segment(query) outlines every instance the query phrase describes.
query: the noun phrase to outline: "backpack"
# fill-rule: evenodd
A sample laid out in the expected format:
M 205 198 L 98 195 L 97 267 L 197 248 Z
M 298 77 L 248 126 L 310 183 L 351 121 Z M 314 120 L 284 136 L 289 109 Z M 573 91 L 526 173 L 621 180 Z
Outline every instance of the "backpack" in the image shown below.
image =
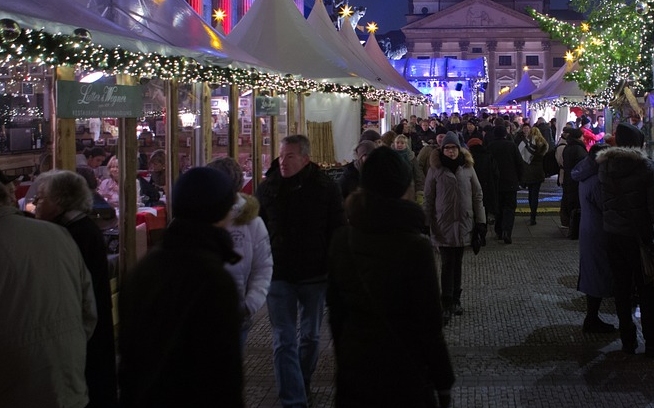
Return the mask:
M 551 149 L 544 155 L 543 160 L 543 169 L 546 177 L 551 177 L 551 176 L 559 174 L 560 168 L 558 163 L 556 159 L 556 149 Z

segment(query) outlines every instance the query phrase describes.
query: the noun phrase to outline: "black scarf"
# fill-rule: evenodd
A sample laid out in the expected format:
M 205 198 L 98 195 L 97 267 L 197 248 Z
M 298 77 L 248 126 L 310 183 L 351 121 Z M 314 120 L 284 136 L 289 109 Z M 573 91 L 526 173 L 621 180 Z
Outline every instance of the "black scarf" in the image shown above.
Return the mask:
M 464 164 L 464 157 L 459 149 L 459 154 L 456 159 L 452 159 L 447 156 L 441 151 L 440 155 L 442 165 L 447 168 L 454 173 L 456 173 L 457 169 Z

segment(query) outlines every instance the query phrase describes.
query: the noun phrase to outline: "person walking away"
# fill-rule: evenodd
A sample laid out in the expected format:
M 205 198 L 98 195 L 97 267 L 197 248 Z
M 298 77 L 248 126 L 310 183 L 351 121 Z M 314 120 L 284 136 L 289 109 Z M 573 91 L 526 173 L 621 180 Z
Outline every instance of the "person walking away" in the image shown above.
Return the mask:
M 499 168 L 492 155 L 490 154 L 480 138 L 471 138 L 468 142 L 468 148 L 474 160 L 474 168 L 481 186 L 483 194 L 483 202 L 486 214 L 487 223 L 490 225 L 494 224 L 497 211 L 497 200 L 498 194 L 497 189 L 499 181 Z
M 243 173 L 242 169 L 236 160 L 230 157 L 223 157 L 210 162 L 206 167 L 220 170 L 230 176 L 236 197 L 236 201 L 229 212 L 229 218 L 230 222 L 226 229 L 231 235 L 234 251 L 241 256 L 241 260 L 235 264 L 225 264 L 225 268 L 234 279 L 238 291 L 242 318 L 240 344 L 243 352 L 247 339 L 247 335 L 253 323 L 253 317 L 264 305 L 269 288 L 272 275 L 273 262 L 268 232 L 262 219 L 258 216 L 260 207 L 258 200 L 253 196 L 240 192 L 243 185 Z
M 436 407 L 435 390 L 441 407 L 450 407 L 450 390 L 454 381 L 452 365 L 442 330 L 442 309 L 433 250 L 429 241 L 421 233 L 425 220 L 423 209 L 410 199 L 411 172 L 397 153 L 386 147 L 382 147 L 372 152 L 362 169 L 361 189 L 347 197 L 346 208 L 350 226 L 336 230 L 329 251 L 329 283 L 327 293 L 329 318 L 336 358 L 336 407 Z
M 97 319 L 96 309 L 91 277 L 86 267 L 81 253 L 68 232 L 59 225 L 27 217 L 13 205 L 6 187 L 0 183 L 0 283 L 0 407 L 85 408 L 89 401 L 84 373 L 86 360 L 87 342 L 93 333 Z
M 464 312 L 461 304 L 462 282 L 462 263 L 464 247 L 470 244 L 472 229 L 481 225 L 485 234 L 486 215 L 483 205 L 483 192 L 474 169 L 473 157 L 466 149 L 462 149 L 457 135 L 448 132 L 444 139 L 442 148 L 431 153 L 431 164 L 425 184 L 425 194 L 424 207 L 427 224 L 430 228 L 432 244 L 441 255 L 441 284 L 444 322 L 447 323 L 452 315 L 460 315 Z
M 534 127 L 538 128 L 542 136 L 546 141 L 548 145 L 548 150 L 554 149 L 556 145 L 555 138 L 555 133 L 552 132 L 552 126 L 548 123 L 547 123 L 543 117 L 539 117 Z
M 344 167 L 343 172 L 337 181 L 337 183 L 341 191 L 344 200 L 348 195 L 357 189 L 359 185 L 360 174 L 360 170 L 367 157 L 377 146 L 373 141 L 363 140 L 355 147 L 354 151 L 355 159 Z
M 643 148 L 644 138 L 639 129 L 629 124 L 621 123 L 616 127 L 615 138 L 617 146 L 599 152 L 596 159 L 599 165 L 598 176 L 602 187 L 603 203 L 603 228 L 608 233 L 609 261 L 614 280 L 616 312 L 619 320 L 619 330 L 622 343 L 622 351 L 633 355 L 638 347 L 637 338 L 637 329 L 632 318 L 632 295 L 635 290 L 640 303 L 642 334 L 645 341 L 645 355 L 654 359 L 654 284 L 651 277 L 645 278 L 639 250 L 641 243 L 649 246 L 653 239 L 654 215 L 654 162 L 648 158 Z
M 520 143 L 518 147 L 522 157 L 524 168 L 522 184 L 526 186 L 528 190 L 528 199 L 530 210 L 530 218 L 529 225 L 537 225 L 536 219 L 538 208 L 539 193 L 541 185 L 545 178 L 543 167 L 543 158 L 549 147 L 548 143 L 541 133 L 538 127 L 532 127 L 526 137 Z
M 603 144 L 595 144 L 591 149 L 588 156 L 577 164 L 571 172 L 571 177 L 579 183 L 579 194 L 581 209 L 581 216 L 579 232 L 579 276 L 577 289 L 586 294 L 586 316 L 583 323 L 582 330 L 587 333 L 610 333 L 616 330 L 614 326 L 601 320 L 599 316 L 599 311 L 602 299 L 613 297 L 613 278 L 607 253 L 612 250 L 608 244 L 608 235 L 602 228 L 602 194 L 598 174 L 599 167 L 596 161 L 596 156 L 599 151 L 610 146 Z
M 412 173 L 413 186 L 414 192 L 414 200 L 421 205 L 424 197 L 424 181 L 425 179 L 424 174 L 420 168 L 418 161 L 415 154 L 409 147 L 409 141 L 407 137 L 403 135 L 398 135 L 394 141 L 393 148 L 405 161 L 410 168 Z
M 273 338 L 273 359 L 278 393 L 283 407 L 307 407 L 310 394 L 310 381 L 318 360 L 320 335 L 327 282 L 327 253 L 330 240 L 334 230 L 345 224 L 342 196 L 335 182 L 321 172 L 319 166 L 311 161 L 309 139 L 303 135 L 290 135 L 281 140 L 279 157 L 274 160 L 257 192 L 261 207 L 260 215 L 269 230 L 274 264 L 272 278 L 267 303 Z M 300 315 L 298 342 L 298 310 Z
M 85 374 L 89 393 L 90 404 L 86 408 L 103 407 L 117 407 L 117 392 L 116 363 L 110 280 L 105 239 L 99 227 L 88 215 L 93 207 L 92 193 L 84 177 L 73 171 L 53 170 L 43 173 L 40 177 L 35 201 L 37 218 L 60 225 L 68 230 L 82 254 L 85 264 L 91 275 L 98 316 L 96 327 L 92 336 L 87 343 L 87 353 Z
M 573 228 L 569 233 L 570 237 L 574 239 L 575 231 L 577 225 L 571 225 L 572 220 L 573 211 L 578 211 L 580 207 L 579 197 L 578 182 L 571 177 L 571 172 L 578 162 L 584 159 L 588 154 L 583 141 L 583 136 L 581 130 L 577 129 L 569 129 L 567 133 L 568 135 L 566 139 L 567 143 L 563 151 L 563 167 L 564 173 L 562 187 L 562 196 L 560 210 L 560 217 L 562 226 Z M 574 219 L 578 221 L 576 214 Z
M 161 243 L 142 258 L 128 274 L 120 289 L 119 300 L 120 323 L 119 330 L 119 382 L 121 407 L 204 407 L 218 405 L 225 407 L 243 407 L 243 379 L 239 337 L 242 319 L 239 309 L 238 293 L 233 279 L 223 267 L 224 263 L 235 264 L 241 257 L 233 251 L 230 234 L 225 228 L 229 221 L 228 214 L 236 199 L 231 179 L 224 172 L 204 167 L 193 168 L 182 174 L 173 186 L 172 197 L 172 221 L 164 232 Z
M 522 159 L 517 146 L 512 140 L 507 139 L 506 127 L 502 126 L 496 126 L 488 145 L 488 150 L 492 155 L 498 165 L 500 174 L 498 189 L 498 210 L 494 227 L 497 239 L 502 240 L 507 244 L 512 244 L 512 235 L 515 219 L 515 213 L 517 206 L 517 193 L 524 168 L 522 163 Z

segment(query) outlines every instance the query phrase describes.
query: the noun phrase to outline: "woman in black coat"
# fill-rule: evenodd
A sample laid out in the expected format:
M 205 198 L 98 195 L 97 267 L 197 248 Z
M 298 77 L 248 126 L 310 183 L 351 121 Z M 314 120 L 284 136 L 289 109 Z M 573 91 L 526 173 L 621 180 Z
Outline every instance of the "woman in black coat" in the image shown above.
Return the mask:
M 337 230 L 332 240 L 329 257 L 329 282 L 327 298 L 336 357 L 336 407 L 436 407 L 435 391 L 437 390 L 441 408 L 449 406 L 449 392 L 454 380 L 449 354 L 442 332 L 442 309 L 433 253 L 429 240 L 420 233 L 425 223 L 423 210 L 415 203 L 402 198 L 411 183 L 411 176 L 408 167 L 396 153 L 385 147 L 380 147 L 371 153 L 362 169 L 361 189 L 348 197 L 346 206 L 351 226 Z
M 579 196 L 579 183 L 571 177 L 572 169 L 582 160 L 588 156 L 588 152 L 583 141 L 582 132 L 578 129 L 569 129 L 567 139 L 567 144 L 563 151 L 563 168 L 564 172 L 562 188 L 562 195 L 560 211 L 560 217 L 562 226 L 569 227 L 570 225 L 572 211 L 581 207 Z

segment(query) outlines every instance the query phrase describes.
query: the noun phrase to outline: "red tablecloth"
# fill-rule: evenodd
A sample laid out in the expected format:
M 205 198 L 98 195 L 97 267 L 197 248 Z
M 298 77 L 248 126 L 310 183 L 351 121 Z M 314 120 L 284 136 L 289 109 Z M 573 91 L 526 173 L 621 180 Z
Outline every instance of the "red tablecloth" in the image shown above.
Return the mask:
M 156 210 L 157 214 L 155 215 L 149 212 L 141 211 L 143 212 L 137 212 L 136 217 L 136 225 L 139 225 L 145 223 L 147 228 L 148 236 L 148 243 L 152 243 L 152 232 L 156 230 L 160 230 L 165 228 L 167 223 L 167 218 L 166 207 L 162 206 L 152 207 Z

